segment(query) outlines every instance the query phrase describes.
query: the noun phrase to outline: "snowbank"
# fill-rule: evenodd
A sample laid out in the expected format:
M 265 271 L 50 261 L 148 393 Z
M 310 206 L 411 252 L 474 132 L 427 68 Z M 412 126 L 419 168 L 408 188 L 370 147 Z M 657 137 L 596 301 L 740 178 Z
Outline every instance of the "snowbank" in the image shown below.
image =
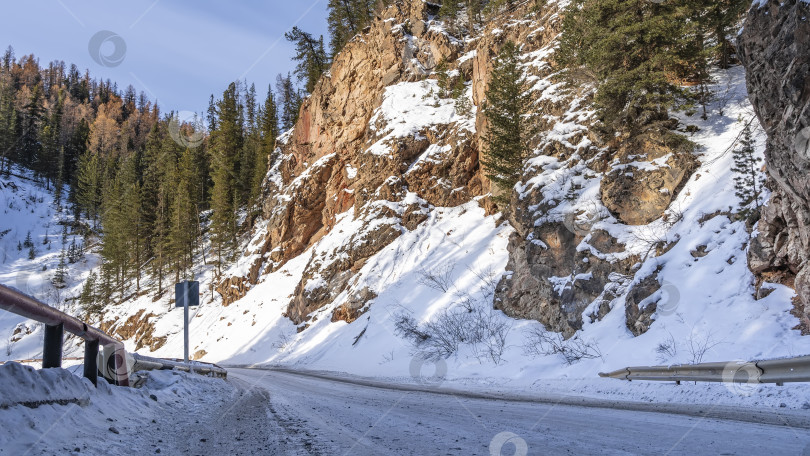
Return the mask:
M 191 406 L 205 397 L 214 398 L 211 402 L 225 401 L 234 389 L 227 381 L 178 372 L 168 371 L 149 372 L 145 387 L 138 389 L 111 386 L 101 379 L 96 389 L 89 381 L 63 369 L 48 369 L 38 370 L 15 363 L 8 363 L 0 368 L 0 454 L 18 455 L 25 454 L 129 454 L 139 449 L 152 448 L 148 453 L 154 453 L 155 438 L 152 434 L 164 428 L 168 430 L 171 422 L 192 412 Z

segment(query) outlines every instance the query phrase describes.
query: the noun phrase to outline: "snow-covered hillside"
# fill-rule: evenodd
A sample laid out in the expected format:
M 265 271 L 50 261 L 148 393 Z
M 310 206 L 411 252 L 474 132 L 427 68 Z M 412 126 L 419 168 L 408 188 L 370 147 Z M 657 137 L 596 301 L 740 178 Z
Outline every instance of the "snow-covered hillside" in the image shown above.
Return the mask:
M 642 268 L 657 269 L 670 286 L 662 288 L 668 301 L 648 333 L 635 338 L 625 329 L 623 308 L 617 308 L 600 322 L 586 324 L 579 337 L 597 343 L 602 357 L 568 365 L 558 356 L 535 358 L 523 354 L 524 330 L 539 324 L 514 320 L 503 363 L 480 363 L 469 351 L 448 361 L 450 377 L 489 376 L 531 380 L 541 377 L 590 376 L 604 370 L 626 365 L 700 361 L 697 345 L 708 346 L 701 360 L 748 359 L 796 355 L 810 352 L 810 342 L 791 329 L 798 321 L 790 315 L 792 290 L 777 285 L 767 298 L 754 300 L 753 276 L 746 267 L 745 250 L 749 236 L 742 221 L 732 221 L 727 214 L 737 209 L 731 167 L 733 158 L 729 148 L 744 126 L 740 120 L 753 116 L 745 94 L 742 68 L 718 75 L 718 90 L 729 87 L 729 100 L 721 116 L 716 105 L 707 122 L 685 117 L 684 122 L 701 128 L 690 138 L 700 145 L 700 167 L 671 208 L 683 215 L 673 224 L 659 220 L 649 225 L 632 227 L 605 220 L 600 226 L 643 254 L 649 237 L 680 240 L 669 252 L 647 261 Z M 394 333 L 394 316 L 404 308 L 424 322 L 458 301 L 457 294 L 486 293 L 484 281 L 476 279 L 476 272 L 491 271 L 501 275 L 505 264 L 505 243 L 509 228 L 505 225 L 496 228 L 497 216 L 486 217 L 475 203 L 453 209 L 437 209 L 426 224 L 395 241 L 364 266 L 361 276 L 379 294 L 367 314 L 351 324 L 329 322 L 332 307 L 324 309 L 312 326 L 299 336 L 282 314 L 303 262 L 312 252 L 307 252 L 278 272 L 269 275 L 243 299 L 229 308 L 201 307 L 198 318 L 205 332 L 224 339 L 207 341 L 198 328 L 199 347 L 208 351 L 213 359 L 242 363 L 279 363 L 373 375 L 407 374 L 414 349 Z M 353 231 L 351 214 L 345 213 L 334 230 L 313 247 L 313 251 L 325 250 L 329 244 L 342 243 Z M 450 269 L 447 292 L 422 284 L 423 271 L 440 271 Z M 669 354 L 655 351 L 671 337 L 676 343 Z M 167 348 L 178 343 L 170 337 Z
M 98 255 L 84 253 L 93 248 L 92 244 L 85 247 L 86 240 L 79 231 L 81 226 L 72 224 L 73 216 L 56 205 L 53 188 L 47 189 L 44 183 L 38 182 L 28 170 L 16 168 L 8 177 L 0 175 L 0 206 L 2 213 L 0 220 L 0 283 L 13 287 L 52 306 L 76 315 L 80 315 L 80 308 L 74 299 L 80 294 L 82 285 L 98 262 Z M 24 319 L 8 312 L 0 312 L 0 360 L 37 358 L 41 356 L 41 324 Z M 64 282 L 55 286 L 54 281 L 64 250 L 67 272 Z M 65 349 L 69 352 L 77 348 L 72 341 Z
M 484 347 L 461 343 L 458 353 L 437 364 L 444 383 L 567 391 L 588 395 L 597 383 L 603 394 L 620 395 L 644 394 L 681 400 L 755 400 L 719 385 L 699 397 L 672 391 L 663 385 L 628 386 L 597 378 L 596 373 L 629 365 L 767 358 L 810 353 L 810 341 L 793 328 L 798 320 L 790 314 L 793 291 L 777 284 L 766 298 L 754 300 L 754 278 L 746 266 L 745 251 L 749 236 L 742 221 L 733 221 L 728 215 L 738 209 L 733 187 L 731 146 L 752 114 L 745 92 L 741 67 L 717 75 L 717 90 L 728 90 L 722 116 L 716 104 L 708 121 L 682 115 L 682 122 L 701 128 L 689 138 L 699 144 L 700 167 L 669 209 L 680 214 L 674 222 L 656 221 L 648 225 L 631 227 L 606 218 L 598 225 L 626 243 L 631 251 L 649 249 L 649 238 L 679 240 L 667 253 L 646 260 L 641 270 L 659 269 L 665 285 L 652 299 L 664 299 L 648 332 L 636 338 L 626 330 L 624 306 L 615 306 L 600 322 L 587 322 L 574 338 L 594 348 L 595 357 L 568 363 L 560 354 L 531 355 L 533 336 L 543 328 L 538 322 L 510 319 L 500 312 L 490 310 L 492 321 L 509 326 L 504 352 L 497 361 L 483 354 Z M 506 244 L 511 228 L 497 216 L 487 216 L 475 201 L 455 208 L 434 208 L 425 223 L 395 240 L 363 266 L 351 290 L 372 289 L 377 294 L 366 313 L 352 323 L 330 321 L 333 311 L 349 297 L 342 294 L 332 304 L 318 311 L 305 331 L 298 333 L 295 325 L 283 314 L 310 256 L 327 254 L 350 239 L 359 227 L 350 210 L 340 215 L 336 226 L 315 245 L 277 271 L 263 276 L 244 298 L 224 308 L 218 295 L 207 292 L 191 321 L 192 353 L 198 352 L 204 359 L 221 363 L 274 365 L 389 378 L 399 381 L 422 381 L 435 363 L 422 361 L 418 349 L 397 331 L 397 323 L 403 314 L 412 315 L 417 322 L 426 322 L 469 303 L 486 303 L 507 262 Z M 182 313 L 169 306 L 168 297 L 156 302 L 146 296 L 108 309 L 107 319 L 124 318 L 142 310 L 155 315 L 154 337 L 166 337 L 166 343 L 153 354 L 173 357 L 182 352 Z M 810 391 L 804 387 L 786 391 L 774 388 L 768 404 L 802 407 Z M 253 258 L 244 256 L 231 272 L 246 270 Z M 555 167 L 539 168 L 538 180 L 546 179 Z M 209 290 L 210 275 L 200 276 L 202 290 Z M 431 284 L 428 276 L 439 277 Z

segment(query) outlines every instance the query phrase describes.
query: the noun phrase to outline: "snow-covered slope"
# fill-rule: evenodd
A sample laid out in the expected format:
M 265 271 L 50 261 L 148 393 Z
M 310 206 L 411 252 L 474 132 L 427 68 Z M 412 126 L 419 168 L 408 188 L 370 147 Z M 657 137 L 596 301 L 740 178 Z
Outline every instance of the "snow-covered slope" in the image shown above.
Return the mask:
M 729 215 L 738 208 L 733 186 L 731 145 L 751 115 L 740 67 L 717 75 L 717 89 L 730 87 L 722 116 L 715 105 L 708 121 L 685 117 L 683 121 L 701 129 L 690 138 L 699 145 L 700 167 L 671 206 L 681 214 L 673 224 L 660 220 L 644 226 L 631 227 L 606 218 L 598 225 L 626 243 L 630 251 L 644 252 L 651 237 L 679 241 L 666 253 L 646 260 L 639 271 L 658 268 L 665 285 L 651 299 L 664 299 L 648 332 L 635 338 L 626 328 L 624 307 L 618 304 L 599 321 L 587 322 L 574 338 L 594 348 L 595 357 L 570 363 L 560 354 L 531 355 L 533 335 L 543 328 L 538 322 L 510 319 L 498 310 L 489 310 L 492 321 L 509 327 L 502 356 L 496 361 L 486 355 L 484 345 L 461 344 L 458 353 L 438 363 L 423 360 L 419 349 L 397 331 L 397 322 L 404 313 L 422 324 L 468 304 L 491 302 L 492 291 L 506 264 L 506 242 L 512 229 L 496 216 L 487 216 L 475 201 L 455 208 L 433 208 L 426 222 L 392 242 L 363 266 L 351 290 L 372 289 L 377 294 L 362 317 L 351 323 L 330 320 L 334 310 L 349 297 L 344 293 L 318 312 L 302 333 L 283 314 L 308 260 L 347 243 L 360 226 L 350 210 L 340 215 L 334 228 L 307 251 L 274 272 L 264 275 L 245 297 L 225 308 L 208 294 L 192 319 L 192 352 L 204 349 L 206 359 L 223 363 L 275 365 L 389 378 L 398 381 L 424 381 L 437 364 L 443 382 L 458 382 L 469 387 L 536 388 L 593 395 L 594 383 L 604 395 L 637 397 L 641 395 L 683 401 L 762 402 L 762 394 L 752 398 L 750 389 L 728 389 L 719 385 L 698 395 L 673 391 L 662 385 L 630 387 L 595 377 L 597 373 L 629 365 L 769 358 L 810 353 L 810 341 L 793 328 L 798 320 L 790 314 L 793 291 L 777 284 L 766 298 L 754 300 L 754 278 L 744 261 L 749 236 L 742 221 L 733 221 Z M 139 308 L 158 315 L 155 336 L 167 336 L 166 344 L 154 354 L 174 357 L 182 350 L 181 313 L 145 297 L 113 309 L 108 318 L 123 318 Z M 792 386 L 790 390 L 769 388 L 769 406 L 803 407 L 810 389 Z M 244 269 L 251 259 L 246 257 L 233 270 Z M 758 129 L 757 138 L 761 152 L 762 134 Z M 438 281 L 425 280 L 427 276 L 438 276 Z
M 57 207 L 52 188 L 48 189 L 24 169 L 15 168 L 13 173 L 7 177 L 0 175 L 0 209 L 2 213 L 0 220 L 0 283 L 16 288 L 50 305 L 78 316 L 81 310 L 73 298 L 77 297 L 92 268 L 98 265 L 97 255 L 80 253 L 79 250 L 92 250 L 92 245 L 85 247 L 86 239 L 78 232 L 79 226 L 73 226 L 71 214 Z M 41 356 L 41 324 L 24 319 L 8 312 L 0 312 L 0 360 L 37 358 Z M 63 284 L 58 287 L 52 284 L 64 249 L 68 273 Z M 71 251 L 71 245 L 77 253 L 72 264 L 66 254 Z M 25 245 L 29 236 L 31 245 Z

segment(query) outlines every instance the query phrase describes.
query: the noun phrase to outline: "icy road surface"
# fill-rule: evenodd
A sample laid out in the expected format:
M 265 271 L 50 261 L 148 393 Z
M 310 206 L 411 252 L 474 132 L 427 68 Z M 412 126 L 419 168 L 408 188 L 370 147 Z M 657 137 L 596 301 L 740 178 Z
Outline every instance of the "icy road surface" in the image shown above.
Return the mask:
M 782 426 L 746 422 L 754 416 L 741 410 L 739 419 L 690 417 L 686 408 L 676 414 L 491 399 L 362 385 L 286 372 L 263 370 L 229 369 L 230 378 L 250 391 L 243 397 L 262 400 L 268 415 L 267 428 L 256 427 L 256 405 L 236 404 L 235 410 L 244 410 L 245 417 L 238 422 L 228 421 L 240 429 L 223 432 L 222 437 L 238 435 L 255 442 L 256 437 L 272 435 L 273 445 L 279 445 L 270 454 L 364 455 L 460 455 L 653 454 L 657 455 L 734 454 L 778 454 L 795 455 L 810 454 L 810 431 L 801 419 Z M 215 438 L 192 450 L 191 454 L 211 454 L 223 449 L 221 439 Z M 257 450 L 268 447 L 256 444 Z

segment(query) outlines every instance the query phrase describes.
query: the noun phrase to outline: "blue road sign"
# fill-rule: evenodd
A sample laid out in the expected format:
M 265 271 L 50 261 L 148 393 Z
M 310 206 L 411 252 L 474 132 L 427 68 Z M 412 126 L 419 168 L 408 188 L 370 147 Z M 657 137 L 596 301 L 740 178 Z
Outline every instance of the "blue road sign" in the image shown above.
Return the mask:
M 185 307 L 186 303 L 190 307 L 199 306 L 199 281 L 185 281 L 176 284 L 175 287 L 176 302 L 175 303 L 176 307 Z

